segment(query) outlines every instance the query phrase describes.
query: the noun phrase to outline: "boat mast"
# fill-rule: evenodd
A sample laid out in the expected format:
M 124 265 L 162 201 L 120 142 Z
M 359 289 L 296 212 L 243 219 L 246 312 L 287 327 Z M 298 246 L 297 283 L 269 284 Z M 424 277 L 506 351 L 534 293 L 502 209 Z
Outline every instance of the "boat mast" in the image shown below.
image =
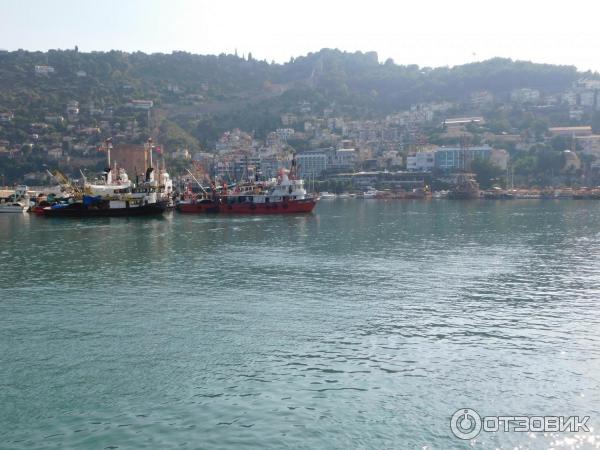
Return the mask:
M 149 138 L 147 143 L 149 155 L 149 167 L 151 168 L 153 167 L 152 152 L 152 138 Z
M 112 142 L 112 138 L 110 137 L 106 139 L 105 140 L 105 144 L 104 142 L 105 149 L 107 153 L 107 168 L 108 166 L 110 169 L 111 164 L 111 156 Z
M 112 138 L 110 137 L 105 140 L 105 147 L 107 154 L 107 167 L 106 184 L 111 184 L 112 182 L 111 165 L 111 156 L 112 142 Z
M 290 170 L 289 177 L 291 180 L 295 180 L 297 176 L 296 165 L 296 158 L 295 160 L 296 155 L 297 154 L 293 153 L 291 164 L 291 168 Z
M 216 156 L 217 155 L 213 154 L 213 174 L 214 180 L 213 185 L 215 188 L 216 190 L 217 180 L 217 173 L 216 160 Z M 213 194 L 214 196 L 214 191 Z
M 152 138 L 149 138 L 147 142 L 144 146 L 145 152 L 144 150 L 145 160 L 148 155 L 147 161 L 147 165 L 145 177 L 146 177 L 148 182 L 153 182 L 155 178 L 154 177 L 153 169 L 152 148 L 153 147 L 152 142 Z
M 186 169 L 187 171 L 195 182 L 196 182 L 201 189 L 204 194 L 208 195 L 208 193 L 206 190 L 193 174 L 189 169 Z

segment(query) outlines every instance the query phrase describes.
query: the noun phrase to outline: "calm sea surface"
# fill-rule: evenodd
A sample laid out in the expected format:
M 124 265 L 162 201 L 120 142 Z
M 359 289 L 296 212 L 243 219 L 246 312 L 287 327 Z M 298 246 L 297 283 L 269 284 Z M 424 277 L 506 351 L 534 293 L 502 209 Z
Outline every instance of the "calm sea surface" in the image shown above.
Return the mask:
M 71 220 L 15 215 L 0 215 L 0 449 L 38 448 L 119 449 L 137 448 L 280 449 L 416 448 L 421 449 L 486 448 L 599 448 L 600 437 L 600 201 L 529 201 L 491 202 L 338 200 L 320 202 L 313 215 L 256 217 L 184 216 L 170 213 L 161 218 Z M 590 433 L 482 433 L 471 443 L 457 439 L 450 431 L 450 418 L 457 409 L 467 407 L 489 415 L 590 415 Z

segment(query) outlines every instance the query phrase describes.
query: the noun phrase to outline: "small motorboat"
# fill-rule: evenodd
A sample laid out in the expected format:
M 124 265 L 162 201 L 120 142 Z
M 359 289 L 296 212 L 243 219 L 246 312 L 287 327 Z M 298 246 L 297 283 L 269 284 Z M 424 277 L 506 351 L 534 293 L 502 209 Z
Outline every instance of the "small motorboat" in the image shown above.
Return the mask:
M 377 190 L 373 188 L 369 188 L 367 191 L 363 192 L 362 197 L 365 199 L 373 199 L 377 197 L 378 193 L 378 191 Z
M 335 193 L 331 193 L 327 191 L 324 191 L 320 193 L 319 196 L 321 199 L 334 199 L 336 198 L 336 194 Z
M 23 213 L 28 211 L 30 207 L 30 198 L 27 192 L 28 187 L 24 185 L 21 185 L 16 188 L 14 193 L 8 201 L 4 203 L 0 203 L 0 213 Z

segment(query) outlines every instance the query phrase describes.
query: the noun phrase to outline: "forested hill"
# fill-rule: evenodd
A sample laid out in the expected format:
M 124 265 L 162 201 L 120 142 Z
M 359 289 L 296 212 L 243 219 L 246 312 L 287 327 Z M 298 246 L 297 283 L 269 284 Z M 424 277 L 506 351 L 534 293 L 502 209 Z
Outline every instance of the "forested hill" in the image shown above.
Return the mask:
M 40 120 L 47 114 L 64 112 L 67 101 L 77 100 L 82 107 L 93 104 L 95 108 L 120 107 L 133 99 L 152 99 L 159 116 L 177 124 L 191 136 L 207 140 L 207 135 L 229 126 L 259 130 L 277 126 L 279 114 L 300 102 L 309 101 L 313 111 L 334 106 L 341 114 L 360 116 L 381 115 L 404 109 L 417 102 L 447 100 L 454 101 L 464 99 L 472 92 L 484 89 L 500 97 L 515 88 L 528 87 L 547 93 L 560 92 L 582 75 L 572 66 L 555 66 L 497 58 L 482 62 L 447 68 L 424 68 L 413 65 L 399 65 L 390 60 L 380 62 L 376 53 L 348 53 L 337 50 L 325 49 L 279 64 L 256 60 L 250 55 L 197 55 L 181 52 L 166 54 L 127 53 L 118 51 L 83 53 L 76 50 L 54 50 L 46 52 L 0 52 L 0 111 L 12 111 L 15 115 L 31 121 Z M 35 65 L 52 66 L 55 72 L 45 75 L 35 75 Z

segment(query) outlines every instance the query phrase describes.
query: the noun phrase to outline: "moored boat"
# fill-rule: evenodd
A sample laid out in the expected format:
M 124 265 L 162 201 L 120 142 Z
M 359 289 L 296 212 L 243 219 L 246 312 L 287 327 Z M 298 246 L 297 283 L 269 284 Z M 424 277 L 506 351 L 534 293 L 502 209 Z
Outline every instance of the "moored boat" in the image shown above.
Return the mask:
M 144 181 L 138 184 L 132 183 L 123 169 L 118 169 L 115 164 L 114 172 L 119 175 L 113 180 L 110 159 L 110 138 L 105 143 L 108 161 L 107 169 L 103 173 L 103 179 L 96 182 L 90 182 L 84 177 L 83 189 L 78 188 L 62 174 L 55 175 L 64 186 L 72 190 L 74 195 L 66 201 L 60 201 L 48 206 L 34 208 L 36 214 L 48 217 L 117 217 L 152 215 L 161 214 L 169 207 L 172 183 L 167 173 L 159 173 L 159 179 L 155 180 L 152 162 L 152 152 L 151 139 L 145 149 L 149 154 L 150 165 L 147 169 Z
M 278 179 L 264 182 L 249 181 L 238 185 L 231 191 L 225 185 L 218 191 L 217 187 L 213 186 L 210 192 L 203 188 L 204 196 L 188 196 L 178 203 L 176 207 L 179 212 L 195 214 L 204 213 L 237 214 L 274 214 L 311 213 L 318 201 L 318 197 L 307 193 L 302 179 L 297 179 L 295 175 L 295 161 L 292 161 L 292 168 L 289 172 L 281 169 Z
M 363 191 L 362 197 L 365 199 L 373 199 L 377 197 L 378 193 L 379 192 L 375 189 L 371 187 L 364 192 Z
M 335 193 L 331 193 L 327 191 L 324 191 L 320 193 L 319 196 L 321 199 L 334 199 L 336 198 L 336 194 Z
M 77 201 L 70 203 L 60 203 L 42 208 L 35 209 L 36 214 L 42 215 L 48 217 L 123 217 L 153 215 L 161 214 L 167 209 L 168 201 L 158 201 L 150 203 L 137 204 L 133 204 L 127 201 L 120 201 L 106 200 L 95 197 L 90 198 L 86 196 L 82 201 Z
M 457 184 L 448 194 L 447 198 L 450 199 L 463 200 L 476 199 L 480 198 L 480 194 L 479 185 L 474 178 L 462 174 L 458 177 Z
M 24 185 L 21 185 L 16 188 L 14 193 L 7 202 L 0 203 L 0 213 L 23 213 L 28 211 L 30 207 L 30 198 L 28 194 L 28 187 Z

